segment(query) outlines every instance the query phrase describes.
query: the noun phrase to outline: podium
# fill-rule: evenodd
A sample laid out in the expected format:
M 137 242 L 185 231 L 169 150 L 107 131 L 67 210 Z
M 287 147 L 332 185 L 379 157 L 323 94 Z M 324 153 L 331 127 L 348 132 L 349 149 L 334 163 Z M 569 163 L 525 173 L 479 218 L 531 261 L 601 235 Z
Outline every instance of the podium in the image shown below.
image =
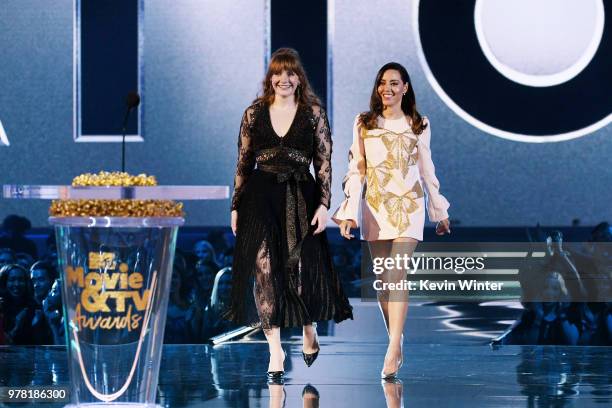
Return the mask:
M 63 311 L 70 372 L 70 407 L 109 406 L 134 407 L 158 407 L 155 403 L 173 263 L 178 227 L 184 224 L 184 218 L 177 216 L 148 217 L 84 216 L 51 216 L 48 221 L 55 227 L 60 277 L 62 284 Z M 205 200 L 229 198 L 229 188 L 225 186 L 173 186 L 95 187 L 4 185 L 3 198 L 20 199 L 102 200 Z

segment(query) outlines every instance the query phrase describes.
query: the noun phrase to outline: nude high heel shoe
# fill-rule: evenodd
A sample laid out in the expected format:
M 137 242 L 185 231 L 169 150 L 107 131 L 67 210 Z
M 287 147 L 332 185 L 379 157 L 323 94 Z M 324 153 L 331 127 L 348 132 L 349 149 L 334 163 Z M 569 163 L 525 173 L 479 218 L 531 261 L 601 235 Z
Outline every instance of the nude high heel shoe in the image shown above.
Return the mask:
M 398 360 L 397 361 L 397 368 L 394 372 L 390 373 L 385 373 L 384 371 L 384 367 L 381 371 L 381 379 L 386 380 L 393 380 L 397 378 L 397 375 L 403 363 L 403 342 L 404 338 L 402 333 L 400 345 L 400 356 Z

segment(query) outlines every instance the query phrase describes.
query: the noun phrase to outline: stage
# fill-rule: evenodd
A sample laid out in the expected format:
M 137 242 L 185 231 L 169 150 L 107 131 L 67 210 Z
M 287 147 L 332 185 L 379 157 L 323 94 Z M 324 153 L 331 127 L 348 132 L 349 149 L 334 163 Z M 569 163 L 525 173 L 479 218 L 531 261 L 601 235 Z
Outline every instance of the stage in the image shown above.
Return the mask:
M 491 302 L 478 305 L 467 303 L 451 305 L 411 303 L 405 332 L 404 363 L 397 384 L 380 382 L 379 375 L 385 351 L 384 329 L 375 303 L 360 303 L 359 299 L 350 299 L 354 307 L 355 320 L 336 325 L 319 325 L 321 352 L 313 367 L 307 368 L 302 360 L 299 331 L 283 333 L 287 353 L 285 386 L 267 386 L 265 375 L 268 360 L 267 345 L 260 331 L 256 331 L 242 339 L 215 345 L 164 345 L 157 401 L 167 407 L 277 407 L 315 406 L 317 392 L 321 407 L 398 407 L 403 406 L 426 407 L 484 407 L 563 406 L 574 407 L 607 406 L 612 400 L 612 347 L 520 346 L 491 347 L 488 340 L 500 334 L 521 313 L 516 302 Z M 0 347 L 1 385 L 22 386 L 69 385 L 65 348 L 59 346 L 43 347 Z M 315 389 L 308 387 L 303 401 L 302 393 L 309 383 Z M 64 404 L 44 403 L 49 408 Z M 42 406 L 38 403 L 19 406 Z

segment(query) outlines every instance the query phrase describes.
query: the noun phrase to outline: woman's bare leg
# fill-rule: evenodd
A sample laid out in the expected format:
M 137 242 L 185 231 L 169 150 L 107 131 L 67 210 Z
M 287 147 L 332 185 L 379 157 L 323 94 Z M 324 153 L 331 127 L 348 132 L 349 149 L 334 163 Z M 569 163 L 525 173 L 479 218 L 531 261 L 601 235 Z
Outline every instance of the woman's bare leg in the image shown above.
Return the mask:
M 270 397 L 269 408 L 281 408 L 285 406 L 285 400 L 284 385 L 280 384 L 268 384 L 269 393 Z
M 399 408 L 403 407 L 403 384 L 397 380 L 397 382 L 384 382 L 382 384 L 386 402 L 388 408 Z
M 284 361 L 285 357 L 281 342 L 280 331 L 279 327 L 274 327 L 269 329 L 265 329 L 264 333 L 269 346 L 270 358 L 269 362 L 268 371 L 284 371 Z
M 391 251 L 392 241 L 372 241 L 368 243 L 370 252 L 370 256 L 373 262 L 375 258 L 384 258 L 389 256 Z M 380 310 L 384 320 L 386 330 L 389 334 L 389 323 L 388 300 L 389 300 L 388 291 L 377 291 L 377 298 Z M 384 272 L 376 278 L 386 281 L 386 272 Z
M 389 301 L 387 305 L 389 318 L 388 322 L 389 344 L 384 362 L 383 373 L 387 374 L 396 373 L 403 359 L 402 352 L 403 332 L 408 309 L 408 290 L 395 290 L 390 292 L 389 297 Z M 400 238 L 393 241 L 392 247 L 389 257 L 395 258 L 399 254 L 403 259 L 404 255 L 411 257 L 418 241 L 411 238 Z M 406 269 L 400 268 L 395 268 L 387 271 L 389 282 L 398 283 L 406 279 Z

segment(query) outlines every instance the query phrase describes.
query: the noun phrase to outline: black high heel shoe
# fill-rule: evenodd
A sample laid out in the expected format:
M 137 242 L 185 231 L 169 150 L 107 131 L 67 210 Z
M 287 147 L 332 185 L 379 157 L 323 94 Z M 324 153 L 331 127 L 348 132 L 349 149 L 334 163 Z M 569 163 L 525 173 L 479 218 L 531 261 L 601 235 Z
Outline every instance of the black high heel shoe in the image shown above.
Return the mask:
M 314 353 L 310 353 L 310 354 L 302 352 L 303 358 L 307 366 L 310 367 L 314 362 L 317 358 L 320 350 L 318 350 Z
M 281 385 L 284 384 L 284 371 L 268 371 L 267 374 L 267 383 L 273 385 L 273 384 L 277 385 Z
M 285 374 L 284 370 L 280 371 L 269 371 L 267 372 L 267 376 L 268 384 L 283 384 L 284 382 L 284 374 Z M 287 354 L 285 350 L 283 349 L 284 356 L 283 359 L 283 365 L 286 358 Z
M 313 353 L 306 353 L 302 350 L 302 355 L 305 362 L 308 367 L 310 367 L 314 362 L 317 358 L 320 350 L 320 346 L 318 340 L 318 332 L 317 334 L 315 330 L 315 336 L 317 348 L 317 351 Z M 313 326 L 316 331 L 316 323 L 313 323 Z

